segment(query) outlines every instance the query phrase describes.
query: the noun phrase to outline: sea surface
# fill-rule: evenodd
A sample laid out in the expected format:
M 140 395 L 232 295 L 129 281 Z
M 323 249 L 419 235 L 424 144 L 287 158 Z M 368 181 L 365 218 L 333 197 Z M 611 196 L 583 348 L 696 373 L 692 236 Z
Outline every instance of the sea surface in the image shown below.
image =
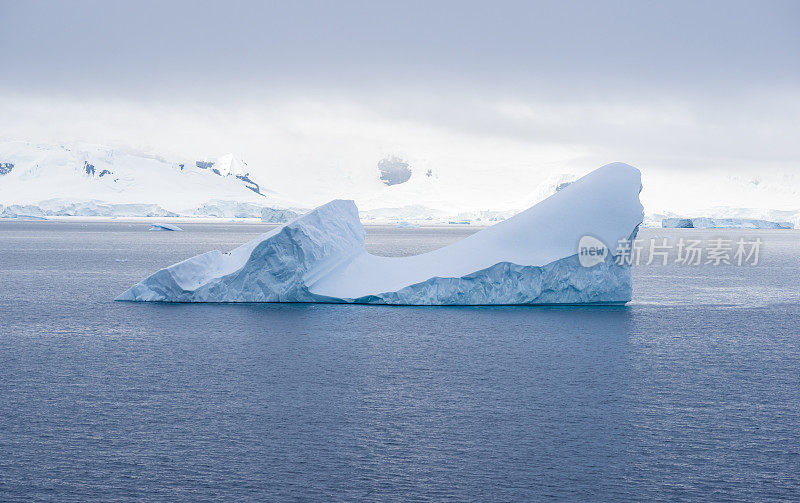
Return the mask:
M 173 305 L 112 302 L 115 296 L 161 267 L 212 249 L 229 249 L 271 228 L 261 224 L 181 224 L 186 232 L 147 232 L 149 224 L 120 222 L 0 222 L 0 501 L 653 501 L 800 501 L 800 231 L 642 229 L 642 239 L 762 239 L 759 264 L 690 266 L 659 261 L 634 267 L 634 300 L 625 307 L 407 307 L 335 305 Z M 418 228 L 368 227 L 368 249 L 383 256 L 426 252 L 467 236 L 474 228 Z

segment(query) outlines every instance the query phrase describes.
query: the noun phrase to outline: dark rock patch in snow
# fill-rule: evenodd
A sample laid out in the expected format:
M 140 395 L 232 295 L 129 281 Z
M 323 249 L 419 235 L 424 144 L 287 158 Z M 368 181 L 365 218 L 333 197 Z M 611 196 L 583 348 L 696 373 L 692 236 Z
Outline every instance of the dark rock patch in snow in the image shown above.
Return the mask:
M 244 175 L 236 175 L 236 178 L 245 182 L 245 186 L 249 189 L 258 194 L 264 196 L 260 191 L 260 186 L 255 182 L 249 178 L 249 173 Z
M 391 156 L 383 159 L 378 163 L 377 167 L 380 173 L 380 178 L 383 183 L 390 186 L 403 183 L 409 180 L 412 173 L 407 162 L 400 158 L 395 156 Z

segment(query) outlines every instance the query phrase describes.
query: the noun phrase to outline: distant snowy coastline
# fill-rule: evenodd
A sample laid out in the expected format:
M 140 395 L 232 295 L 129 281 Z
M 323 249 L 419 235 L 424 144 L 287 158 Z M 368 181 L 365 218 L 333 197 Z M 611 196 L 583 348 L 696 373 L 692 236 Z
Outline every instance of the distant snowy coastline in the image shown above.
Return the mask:
M 712 228 L 759 229 L 793 229 L 795 225 L 791 222 L 778 222 L 755 219 L 719 218 L 709 218 L 701 217 L 699 218 L 667 218 L 662 220 L 662 228 L 694 228 L 705 229 Z
M 0 219 L 66 219 L 70 217 L 84 218 L 88 217 L 99 220 L 125 218 L 170 218 L 215 220 L 222 219 L 256 219 L 270 223 L 285 223 L 306 211 L 302 209 L 273 208 L 250 203 L 243 203 L 236 201 L 223 201 L 217 200 L 204 203 L 196 208 L 176 212 L 168 210 L 156 204 L 112 203 L 94 200 L 86 201 L 49 200 L 34 204 L 13 204 L 6 206 L 0 205 Z
M 299 202 L 281 195 L 269 187 L 269 177 L 252 173 L 246 162 L 232 154 L 218 156 L 168 160 L 164 157 L 85 143 L 53 145 L 16 141 L 0 141 L 0 218 L 21 220 L 82 218 L 95 220 L 129 218 L 142 219 L 254 220 L 269 223 L 285 223 L 308 212 L 316 203 L 309 201 Z M 543 176 L 522 199 L 507 200 L 506 207 L 468 209 L 473 201 L 453 202 L 454 187 L 441 179 L 435 170 L 422 170 L 401 157 L 389 156 L 378 162 L 371 183 L 355 184 L 360 219 L 366 225 L 458 225 L 489 226 L 511 218 L 522 210 L 566 188 L 578 178 L 574 173 L 557 173 Z M 691 227 L 800 228 L 800 209 L 786 210 L 759 208 L 716 207 L 689 210 L 677 201 L 666 211 L 645 211 L 644 227 L 660 227 L 678 219 L 698 221 Z M 771 201 L 766 190 L 776 184 L 746 183 L 745 188 L 762 196 L 758 201 Z M 785 198 L 775 204 L 788 205 Z
M 670 213 L 653 213 L 646 216 L 643 226 L 647 227 L 670 228 L 730 228 L 753 229 L 793 229 L 800 228 L 800 211 L 745 208 L 716 207 L 696 212 L 695 216 Z
M 79 217 L 104 218 L 162 218 L 193 217 L 223 219 L 255 218 L 277 223 L 285 222 L 306 211 L 299 204 L 280 196 L 251 174 L 245 162 L 231 154 L 213 157 L 169 161 L 161 157 L 124 151 L 105 146 L 89 144 L 52 145 L 15 141 L 0 142 L 0 219 L 35 219 Z

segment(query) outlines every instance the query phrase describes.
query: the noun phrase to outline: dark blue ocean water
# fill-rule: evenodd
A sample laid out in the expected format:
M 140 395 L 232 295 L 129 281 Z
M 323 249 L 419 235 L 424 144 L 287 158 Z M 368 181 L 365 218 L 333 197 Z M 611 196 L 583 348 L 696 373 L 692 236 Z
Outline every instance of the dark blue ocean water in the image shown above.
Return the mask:
M 444 500 L 485 501 L 800 500 L 800 231 L 669 231 L 670 236 L 762 236 L 762 263 L 754 267 L 636 266 L 634 300 L 628 307 L 432 308 L 324 305 L 178 305 L 113 303 L 114 296 L 157 269 L 211 248 L 228 249 L 265 230 L 265 226 L 188 224 L 184 233 L 148 232 L 146 223 L 1 222 L 0 239 L 0 501 L 335 501 L 344 500 L 389 501 Z M 421 252 L 464 237 L 470 229 L 399 229 L 369 228 L 369 247 L 389 256 Z M 643 230 L 643 238 L 667 232 Z

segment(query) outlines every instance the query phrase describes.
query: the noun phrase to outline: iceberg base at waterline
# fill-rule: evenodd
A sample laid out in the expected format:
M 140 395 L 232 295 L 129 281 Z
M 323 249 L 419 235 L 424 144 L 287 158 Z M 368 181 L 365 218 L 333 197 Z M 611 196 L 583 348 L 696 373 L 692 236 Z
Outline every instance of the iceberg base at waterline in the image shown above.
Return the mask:
M 119 301 L 204 302 L 313 302 L 418 305 L 610 304 L 629 302 L 632 293 L 630 265 L 618 263 L 610 252 L 593 267 L 584 267 L 577 258 L 578 244 L 584 236 L 591 236 L 613 251 L 620 241 L 633 239 L 644 216 L 638 196 L 642 185 L 639 171 L 620 162 L 599 168 L 549 198 L 515 216 L 453 244 L 428 253 L 406 257 L 380 257 L 365 251 L 365 232 L 353 201 L 334 200 L 229 252 L 211 251 L 162 269 L 120 295 Z

